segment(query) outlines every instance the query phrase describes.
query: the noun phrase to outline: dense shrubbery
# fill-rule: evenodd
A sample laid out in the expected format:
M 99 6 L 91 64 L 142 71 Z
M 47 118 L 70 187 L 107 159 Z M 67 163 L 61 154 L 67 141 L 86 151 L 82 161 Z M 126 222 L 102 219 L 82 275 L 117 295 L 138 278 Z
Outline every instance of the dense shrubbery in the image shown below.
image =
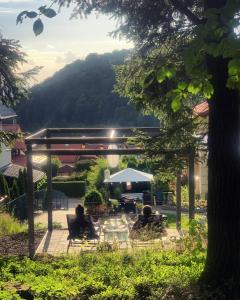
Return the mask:
M 85 187 L 86 189 L 85 182 L 83 181 L 69 181 L 63 182 L 63 181 L 61 182 L 53 182 L 52 185 L 53 189 L 56 190 L 63 192 L 66 196 L 73 197 L 80 197 L 84 196 L 85 192 Z
M 133 253 L 124 252 L 106 253 L 84 254 L 78 257 L 58 257 L 60 258 L 45 257 L 32 261 L 27 258 L 22 259 L 16 258 L 0 259 L 1 270 L 0 273 L 0 298 L 6 300 L 15 299 L 19 299 L 14 288 L 18 283 L 18 288 L 22 285 L 25 289 L 29 288 L 29 292 L 37 299 L 60 299 L 105 300 L 109 299 L 130 300 L 145 300 L 171 299 L 164 296 L 171 290 L 178 292 L 180 290 L 186 290 L 190 284 L 196 282 L 203 268 L 205 256 L 204 252 L 200 252 L 194 256 L 188 252 L 180 254 L 175 252 L 167 252 L 152 250 L 144 250 Z M 182 295 L 172 299 L 187 299 L 183 292 Z
M 85 197 L 84 205 L 89 208 L 97 205 L 101 205 L 103 202 L 103 198 L 102 194 L 98 191 L 97 190 L 93 190 L 89 192 Z

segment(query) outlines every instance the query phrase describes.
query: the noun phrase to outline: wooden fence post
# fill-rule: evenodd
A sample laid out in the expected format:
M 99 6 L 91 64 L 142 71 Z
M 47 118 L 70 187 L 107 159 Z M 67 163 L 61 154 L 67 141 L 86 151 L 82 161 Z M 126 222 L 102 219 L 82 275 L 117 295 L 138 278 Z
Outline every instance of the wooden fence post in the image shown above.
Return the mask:
M 177 171 L 176 184 L 176 226 L 177 230 L 181 230 L 181 171 Z
M 190 150 L 189 156 L 188 167 L 188 175 L 189 197 L 189 218 L 190 220 L 194 219 L 195 215 L 195 183 L 194 172 L 194 168 L 195 154 L 194 150 Z
M 34 225 L 34 189 L 33 178 L 32 157 L 32 145 L 28 143 L 27 148 L 27 203 L 28 223 L 28 237 L 29 257 L 33 258 L 35 254 L 35 246 Z

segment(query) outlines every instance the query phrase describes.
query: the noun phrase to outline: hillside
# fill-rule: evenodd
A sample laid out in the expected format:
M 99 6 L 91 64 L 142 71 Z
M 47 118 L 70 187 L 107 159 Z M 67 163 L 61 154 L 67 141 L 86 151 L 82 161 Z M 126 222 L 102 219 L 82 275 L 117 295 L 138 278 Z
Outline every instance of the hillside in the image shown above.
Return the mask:
M 125 50 L 100 55 L 94 54 L 88 55 L 85 60 L 78 60 L 73 63 L 66 66 L 51 77 L 32 89 L 32 99 L 18 106 L 16 110 L 19 116 L 19 122 L 24 130 L 33 131 L 45 127 L 70 127 L 93 126 L 145 126 L 158 125 L 157 121 L 150 117 L 145 117 L 138 113 L 133 107 L 128 104 L 126 99 L 121 98 L 113 92 L 115 77 L 112 65 L 122 64 L 128 52 Z

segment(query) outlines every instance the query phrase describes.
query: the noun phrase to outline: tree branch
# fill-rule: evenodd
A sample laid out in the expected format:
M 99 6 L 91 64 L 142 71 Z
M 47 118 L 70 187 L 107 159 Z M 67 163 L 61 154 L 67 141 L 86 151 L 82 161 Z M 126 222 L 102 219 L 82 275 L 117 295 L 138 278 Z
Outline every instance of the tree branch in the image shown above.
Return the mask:
M 200 19 L 190 10 L 179 1 L 177 0 L 171 0 L 172 3 L 177 10 L 187 16 L 187 17 L 193 24 L 198 25 L 203 23 L 203 20 Z

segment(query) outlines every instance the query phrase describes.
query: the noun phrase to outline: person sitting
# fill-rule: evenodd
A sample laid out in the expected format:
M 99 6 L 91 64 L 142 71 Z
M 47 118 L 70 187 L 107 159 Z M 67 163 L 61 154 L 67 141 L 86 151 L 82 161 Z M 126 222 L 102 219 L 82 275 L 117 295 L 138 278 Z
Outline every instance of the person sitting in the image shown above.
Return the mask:
M 152 212 L 152 207 L 149 205 L 145 205 L 142 212 L 143 214 L 138 216 L 138 220 L 134 223 L 132 229 L 130 233 L 130 237 L 135 238 L 139 238 L 137 237 L 141 236 L 141 231 L 143 231 L 143 229 L 152 233 L 154 232 L 158 235 L 155 235 L 156 238 L 161 236 L 165 232 L 165 228 L 164 228 L 162 215 L 154 215 Z
M 96 233 L 91 217 L 87 215 L 84 215 L 84 208 L 83 206 L 79 204 L 75 209 L 76 217 L 70 224 L 71 234 L 74 237 L 80 237 L 85 236 L 89 239 L 98 239 L 99 237 Z

